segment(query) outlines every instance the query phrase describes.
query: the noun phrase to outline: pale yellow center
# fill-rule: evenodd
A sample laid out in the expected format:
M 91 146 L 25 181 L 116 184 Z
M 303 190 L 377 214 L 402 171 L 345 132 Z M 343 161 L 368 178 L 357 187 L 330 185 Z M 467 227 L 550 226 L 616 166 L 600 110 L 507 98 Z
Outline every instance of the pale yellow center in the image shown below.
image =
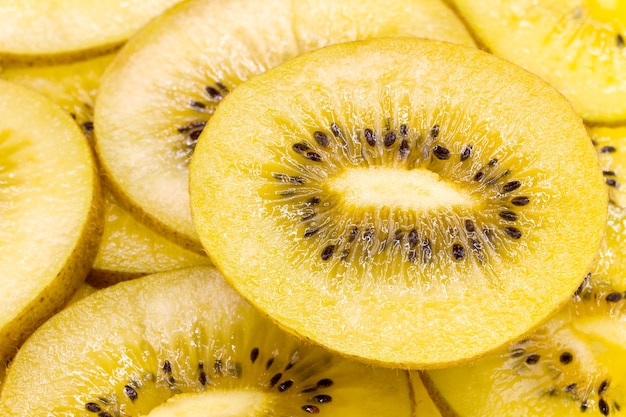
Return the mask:
M 469 194 L 457 186 L 443 179 L 436 173 L 426 169 L 405 170 L 383 167 L 349 169 L 340 174 L 329 179 L 328 185 L 331 190 L 342 196 L 345 204 L 356 207 L 371 207 L 380 208 L 384 207 L 420 211 L 428 211 L 443 207 L 449 208 L 459 206 L 471 207 L 476 203 Z
M 257 414 L 263 415 L 263 410 L 268 408 L 269 395 L 257 391 L 247 390 L 238 390 L 234 391 L 209 391 L 198 393 L 188 393 L 176 395 L 164 403 L 152 410 L 146 417 L 244 417 Z

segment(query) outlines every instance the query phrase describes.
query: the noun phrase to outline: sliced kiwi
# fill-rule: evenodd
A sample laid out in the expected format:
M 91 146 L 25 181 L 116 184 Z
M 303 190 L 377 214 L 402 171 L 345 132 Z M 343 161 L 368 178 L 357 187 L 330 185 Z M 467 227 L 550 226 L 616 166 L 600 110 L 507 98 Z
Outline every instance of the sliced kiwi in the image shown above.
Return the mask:
M 586 415 L 626 415 L 626 328 L 624 319 L 626 311 L 626 282 L 624 278 L 624 269 L 616 270 L 606 267 L 606 262 L 601 262 L 582 283 L 565 309 L 534 333 L 500 351 L 469 365 L 427 372 L 424 376 L 426 384 L 436 398 L 444 416 L 481 416 L 489 415 L 559 417 Z M 610 231 L 600 257 L 605 260 L 615 259 L 615 253 L 624 256 L 626 250 L 623 244 L 624 234 L 623 225 L 620 238 Z M 626 211 L 613 206 L 609 216 L 609 227 L 616 223 L 623 224 L 626 219 Z
M 0 65 L 8 63 L 51 63 L 66 62 L 110 52 L 118 47 L 151 19 L 181 0 L 148 0 L 104 1 L 66 0 L 62 1 L 52 0 L 0 0 Z
M 100 246 L 88 278 L 90 282 L 98 287 L 156 272 L 196 265 L 208 264 L 208 257 L 189 251 L 159 235 L 138 221 L 107 192 L 105 200 L 105 223 Z M 89 141 L 93 143 L 93 109 L 102 74 L 113 58 L 114 54 L 63 64 L 40 66 L 11 66 L 0 72 L 0 78 L 26 86 L 43 94 L 57 103 L 74 118 Z
M 394 366 L 433 367 L 464 361 L 494 349 L 538 325 L 565 303 L 592 265 L 604 231 L 608 197 L 594 149 L 580 119 L 557 91 L 529 72 L 475 48 L 416 38 L 387 38 L 326 47 L 294 59 L 244 83 L 221 103 L 198 140 L 190 171 L 191 204 L 196 228 L 213 262 L 243 295 L 289 330 L 349 355 Z
M 105 198 L 105 223 L 100 246 L 87 280 L 96 287 L 104 287 L 121 281 L 135 278 L 153 273 L 183 268 L 189 266 L 206 265 L 210 264 L 208 257 L 186 249 L 161 236 L 139 222 L 117 203 L 110 193 L 106 191 Z
M 70 117 L 52 101 L 24 87 L 0 79 L 0 201 L 0 297 L 3 301 L 0 307 L 0 368 L 12 356 L 19 345 L 35 328 L 66 303 L 87 275 L 95 256 L 102 228 L 102 201 L 97 172 L 91 151 L 79 129 Z
M 461 15 L 478 38 L 490 51 L 538 74 L 558 89 L 570 100 L 579 114 L 588 121 L 601 122 L 626 121 L 626 79 L 623 75 L 626 71 L 626 3 L 622 0 L 574 0 L 565 2 L 553 1 L 511 0 L 506 2 L 496 0 L 453 0 Z
M 138 278 L 103 289 L 69 306 L 37 330 L 22 347 L 10 366 L 0 402 L 0 408 L 12 415 L 51 415 L 131 417 L 142 416 L 304 416 L 315 414 L 334 416 L 412 416 L 409 379 L 405 371 L 380 369 L 347 360 L 288 335 L 261 315 L 247 303 L 225 282 L 213 267 L 197 267 Z
M 220 101 L 241 82 L 303 52 L 329 43 L 366 37 L 403 35 L 412 36 L 427 36 L 471 45 L 472 39 L 455 15 L 439 1 L 355 0 L 339 2 L 332 0 L 294 2 L 289 0 L 217 0 L 213 1 L 191 1 L 180 5 L 150 24 L 122 50 L 103 79 L 96 109 L 97 151 L 113 192 L 119 200 L 152 227 L 189 248 L 201 248 L 191 220 L 188 192 L 188 165 L 198 136 Z
M 93 111 L 95 99 L 102 74 L 116 54 L 112 53 L 106 55 L 65 64 L 32 66 L 28 65 L 15 65 L 9 66 L 0 71 L 0 78 L 28 87 L 44 95 L 58 104 L 75 119 L 87 137 L 91 140 L 93 132 Z

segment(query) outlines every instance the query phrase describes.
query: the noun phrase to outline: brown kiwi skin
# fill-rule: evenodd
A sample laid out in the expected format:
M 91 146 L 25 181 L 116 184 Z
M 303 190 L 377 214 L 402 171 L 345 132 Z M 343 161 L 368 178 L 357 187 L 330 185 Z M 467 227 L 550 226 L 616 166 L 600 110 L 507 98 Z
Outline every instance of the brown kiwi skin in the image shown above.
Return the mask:
M 443 417 L 461 417 L 456 412 L 446 401 L 436 388 L 434 384 L 427 374 L 426 372 L 416 371 L 414 372 L 419 372 L 419 375 L 427 391 L 434 403 L 437 407 Z

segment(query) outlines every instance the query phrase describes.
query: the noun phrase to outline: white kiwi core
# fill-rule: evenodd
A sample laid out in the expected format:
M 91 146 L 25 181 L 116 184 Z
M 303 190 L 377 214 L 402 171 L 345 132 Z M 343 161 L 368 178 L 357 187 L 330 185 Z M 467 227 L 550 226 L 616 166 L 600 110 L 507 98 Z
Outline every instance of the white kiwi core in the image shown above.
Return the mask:
M 478 203 L 465 191 L 451 182 L 444 179 L 438 174 L 427 169 L 402 170 L 386 167 L 365 167 L 345 170 L 339 175 L 329 179 L 328 184 L 330 190 L 342 196 L 344 203 L 350 206 L 365 207 L 378 206 L 399 208 L 415 211 L 428 211 L 444 207 L 448 208 L 458 206 L 471 207 Z
M 189 393 L 176 395 L 164 403 L 152 410 L 146 417 L 237 417 L 253 415 L 253 411 L 262 411 L 263 408 L 269 409 L 268 404 L 269 395 L 253 390 L 245 390 L 223 391 L 219 390 L 217 391 L 209 391 L 198 393 Z

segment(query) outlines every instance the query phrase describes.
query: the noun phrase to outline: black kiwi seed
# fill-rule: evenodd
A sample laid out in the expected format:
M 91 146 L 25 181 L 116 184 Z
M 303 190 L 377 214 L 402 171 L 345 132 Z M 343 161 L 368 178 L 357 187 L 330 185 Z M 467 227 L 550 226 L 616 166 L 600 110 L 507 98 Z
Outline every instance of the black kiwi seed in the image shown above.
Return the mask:
M 311 228 L 307 228 L 305 231 L 303 236 L 306 238 L 310 237 L 314 235 L 318 232 L 319 228 L 318 227 L 315 227 Z
M 283 392 L 287 390 L 293 386 L 294 382 L 293 380 L 288 380 L 286 381 L 285 381 L 280 384 L 279 383 L 278 390 L 281 392 Z
M 587 400 L 585 400 L 581 403 L 580 410 L 583 412 L 585 412 L 589 407 Z
M 434 139 L 436 139 L 438 136 L 440 131 L 440 127 L 439 125 L 435 125 L 431 128 L 430 132 L 430 136 Z
M 402 124 L 399 129 L 402 136 L 403 137 L 407 137 L 409 132 L 408 127 L 406 124 Z
M 598 390 L 598 394 L 600 395 L 605 393 L 609 386 L 609 381 L 607 380 L 603 380 L 599 386 Z
M 319 131 L 315 131 L 313 135 L 317 143 L 322 147 L 326 147 L 329 145 L 329 141 L 328 136 L 324 133 Z
M 475 226 L 473 222 L 471 220 L 467 219 L 466 221 L 465 219 L 465 228 L 468 233 L 474 233 L 475 231 Z
M 387 148 L 392 146 L 395 142 L 397 137 L 396 133 L 393 131 L 391 131 L 386 133 L 384 138 L 383 141 L 384 144 Z
M 332 397 L 328 395 L 324 394 L 319 394 L 321 395 L 317 395 L 312 398 L 313 400 L 314 401 L 318 403 L 328 403 L 332 402 Z
M 518 229 L 514 227 L 506 227 L 505 230 L 506 234 L 512 238 L 515 239 L 520 239 L 522 235 L 522 232 Z
M 476 173 L 473 179 L 478 182 L 479 181 L 481 181 L 484 177 L 485 176 L 484 172 L 480 171 Z
M 503 219 L 507 221 L 515 221 L 517 220 L 517 216 L 516 213 L 509 211 L 504 211 L 499 213 L 499 216 Z
M 282 373 L 278 373 L 274 375 L 273 375 L 269 382 L 270 386 L 270 387 L 274 387 L 280 380 L 282 377 Z
M 442 146 L 438 145 L 434 147 L 433 148 L 433 153 L 438 159 L 442 160 L 446 160 L 450 158 L 450 151 L 446 148 Z
M 274 358 L 272 356 L 266 363 L 266 370 L 267 370 L 272 366 L 274 362 Z
M 206 85 L 205 90 L 209 96 L 212 100 L 219 101 L 223 99 L 223 96 L 221 92 L 216 88 L 212 86 L 207 86 Z
M 528 204 L 530 200 L 529 199 L 529 198 L 524 196 L 521 196 L 517 197 L 513 197 L 515 198 L 511 199 L 511 203 L 516 206 L 524 206 Z
M 335 246 L 333 245 L 327 245 L 322 251 L 321 255 L 321 259 L 325 261 L 329 260 L 333 255 L 335 250 Z
M 295 152 L 301 154 L 304 152 L 309 150 L 310 148 L 307 144 L 303 143 L 297 143 L 293 145 L 292 148 Z
M 607 302 L 616 302 L 620 301 L 623 297 L 623 294 L 618 292 L 612 292 L 614 293 L 609 293 L 605 298 Z
M 562 364 L 567 364 L 571 363 L 573 359 L 573 355 L 569 352 L 564 352 L 560 355 L 559 359 Z
M 165 360 L 162 366 L 162 369 L 165 374 L 169 375 L 172 373 L 172 369 L 171 364 L 169 360 Z
M 308 159 L 315 162 L 320 162 L 322 159 L 321 155 L 317 153 L 312 151 L 309 151 L 303 154 Z
M 409 232 L 408 239 L 409 247 L 411 248 L 415 248 L 419 242 L 419 237 L 418 232 L 414 229 L 413 229 Z
M 333 380 L 332 380 L 328 378 L 324 378 L 319 380 L 316 385 L 319 388 L 327 388 L 333 385 L 334 384 Z
M 341 130 L 337 124 L 336 123 L 332 123 L 330 126 L 330 128 L 334 136 L 339 138 L 343 137 L 343 134 Z
M 536 354 L 530 354 L 526 359 L 526 363 L 529 365 L 533 365 L 538 363 L 540 359 L 540 355 Z
M 473 148 L 472 145 L 468 145 L 464 147 L 461 153 L 460 160 L 463 161 L 467 160 L 471 155 L 472 153 Z
M 85 408 L 87 411 L 96 413 L 101 411 L 101 407 L 98 404 L 91 402 L 85 404 Z
M 622 34 L 617 34 L 616 37 L 616 43 L 619 48 L 624 48 L 625 44 L 625 42 L 624 38 Z
M 92 121 L 87 121 L 82 124 L 82 129 L 87 132 L 93 132 L 94 129 L 94 125 Z
M 124 392 L 127 397 L 133 402 L 137 400 L 138 396 L 138 394 L 134 388 L 129 385 L 125 385 L 124 388 Z
M 516 180 L 506 183 L 502 188 L 502 190 L 505 194 L 506 193 L 516 190 L 521 187 L 521 182 Z
M 599 410 L 602 415 L 607 416 L 609 413 L 609 407 L 605 400 L 602 398 L 600 398 L 598 402 L 598 406 Z
M 375 146 L 377 141 L 375 136 L 373 130 L 372 130 L 368 128 L 364 130 L 364 135 L 367 143 L 371 146 Z
M 568 385 L 564 388 L 565 393 L 566 392 L 572 392 L 576 389 L 577 385 L 576 383 L 572 383 Z
M 321 198 L 319 196 L 315 196 L 311 198 L 305 203 L 308 206 L 315 205 L 319 204 L 321 202 Z
M 605 182 L 608 186 L 617 187 L 617 185 L 618 185 L 616 180 L 611 178 L 607 178 L 606 180 L 605 178 Z
M 304 405 L 303 407 L 302 405 L 302 410 L 310 414 L 318 414 L 320 410 L 319 409 L 319 408 L 313 405 Z
M 463 259 L 465 256 L 465 249 L 461 244 L 455 243 L 453 246 L 452 250 L 452 254 L 455 260 L 459 261 Z
M 406 158 L 409 155 L 410 151 L 410 146 L 407 140 L 405 138 L 401 143 L 399 149 L 398 154 L 399 152 L 399 157 L 402 159 Z
M 600 148 L 599 153 L 612 153 L 616 152 L 616 148 L 613 146 L 602 146 L 604 147 Z

